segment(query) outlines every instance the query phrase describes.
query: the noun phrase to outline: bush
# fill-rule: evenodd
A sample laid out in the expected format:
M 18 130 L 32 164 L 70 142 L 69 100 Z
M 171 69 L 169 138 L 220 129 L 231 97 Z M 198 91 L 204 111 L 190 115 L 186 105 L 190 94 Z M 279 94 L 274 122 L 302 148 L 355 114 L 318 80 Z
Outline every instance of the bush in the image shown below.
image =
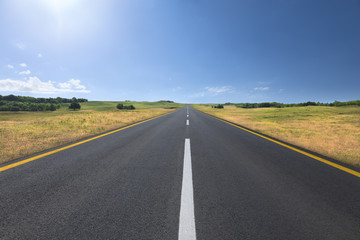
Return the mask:
M 117 106 L 118 109 L 120 110 L 124 109 L 129 110 L 134 110 L 135 108 L 133 105 L 125 106 L 124 105 L 119 103 Z
M 124 105 L 119 103 L 118 105 L 117 103 L 117 108 L 121 110 L 122 109 L 124 109 Z
M 224 105 L 222 104 L 219 104 L 211 107 L 215 108 L 224 108 Z
M 134 110 L 136 108 L 132 105 L 128 105 L 130 106 L 126 106 L 126 109 L 130 110 Z
M 76 109 L 80 109 L 81 107 L 81 105 L 77 102 L 72 102 L 69 107 L 69 109 L 73 109 L 75 112 Z

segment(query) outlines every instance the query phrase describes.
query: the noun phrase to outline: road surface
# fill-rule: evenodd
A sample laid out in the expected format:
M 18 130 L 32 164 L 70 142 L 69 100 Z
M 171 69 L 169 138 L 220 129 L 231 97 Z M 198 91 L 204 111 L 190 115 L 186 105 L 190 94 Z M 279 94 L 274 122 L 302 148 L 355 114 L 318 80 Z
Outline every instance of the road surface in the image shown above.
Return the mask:
M 93 140 L 7 170 L 0 172 L 0 239 L 207 239 L 360 239 L 360 178 L 223 122 L 193 109 L 186 107 L 175 112 Z

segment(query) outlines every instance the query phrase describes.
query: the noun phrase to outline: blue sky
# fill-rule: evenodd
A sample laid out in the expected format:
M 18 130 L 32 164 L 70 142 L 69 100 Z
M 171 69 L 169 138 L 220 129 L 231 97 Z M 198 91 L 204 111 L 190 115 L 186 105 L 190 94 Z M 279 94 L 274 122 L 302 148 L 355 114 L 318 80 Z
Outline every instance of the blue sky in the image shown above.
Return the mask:
M 291 102 L 318 101 L 322 102 L 343 101 L 360 99 L 360 0 L 337 1 L 327 0 L 320 1 L 312 0 L 237 0 L 231 1 L 185 0 L 1 0 L 0 5 L 0 95 L 10 94 L 41 97 L 82 97 L 91 100 L 144 100 L 148 101 L 167 100 L 189 103 L 224 102 L 264 102 L 268 101 Z

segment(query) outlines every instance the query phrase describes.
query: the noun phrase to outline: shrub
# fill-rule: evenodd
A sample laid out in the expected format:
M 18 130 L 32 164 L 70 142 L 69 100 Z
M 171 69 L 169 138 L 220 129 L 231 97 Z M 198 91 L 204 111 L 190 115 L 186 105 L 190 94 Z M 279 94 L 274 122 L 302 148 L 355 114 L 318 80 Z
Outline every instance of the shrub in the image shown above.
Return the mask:
M 130 106 L 126 106 L 126 109 L 130 110 L 134 110 L 136 108 L 132 105 L 128 105 Z
M 215 108 L 224 108 L 224 105 L 222 104 L 219 104 L 211 107 Z
M 124 109 L 124 105 L 119 103 L 118 105 L 117 103 L 117 108 L 121 110 L 122 109 Z
M 133 110 L 136 108 L 132 105 L 124 106 L 124 105 L 119 103 L 117 106 L 118 109 L 122 110 L 123 109 L 129 110 Z
M 80 109 L 81 107 L 81 105 L 77 102 L 72 102 L 69 107 L 69 109 L 73 109 L 75 112 L 76 109 Z

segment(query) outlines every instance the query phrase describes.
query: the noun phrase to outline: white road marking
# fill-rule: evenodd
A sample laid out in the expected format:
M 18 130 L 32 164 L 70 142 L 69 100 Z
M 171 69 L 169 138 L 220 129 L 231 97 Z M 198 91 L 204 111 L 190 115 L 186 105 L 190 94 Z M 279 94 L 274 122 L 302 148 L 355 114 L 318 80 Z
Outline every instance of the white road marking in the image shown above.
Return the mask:
M 188 113 L 187 116 L 188 117 L 189 117 Z
M 179 223 L 179 229 L 178 240 L 196 240 L 196 231 L 195 224 L 194 207 L 193 188 L 192 167 L 191 158 L 190 139 L 186 138 L 185 141 L 183 172 L 182 188 L 181 193 L 181 201 Z
M 189 119 L 186 120 L 186 125 L 189 125 Z

